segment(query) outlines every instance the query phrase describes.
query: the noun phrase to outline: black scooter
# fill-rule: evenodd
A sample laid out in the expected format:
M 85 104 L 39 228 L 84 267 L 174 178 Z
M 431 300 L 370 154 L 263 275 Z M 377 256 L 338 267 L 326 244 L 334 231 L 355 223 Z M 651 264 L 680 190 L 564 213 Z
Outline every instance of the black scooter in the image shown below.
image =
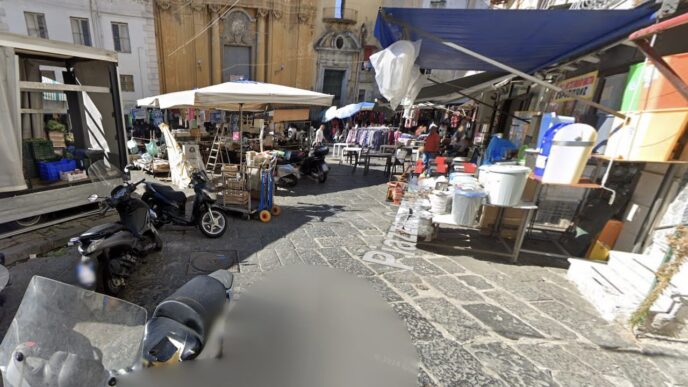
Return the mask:
M 218 208 L 214 207 L 215 200 L 211 198 L 206 189 L 209 182 L 208 176 L 202 171 L 197 171 L 192 174 L 190 186 L 195 190 L 195 198 L 191 218 L 187 218 L 185 212 L 187 197 L 183 192 L 176 191 L 167 185 L 145 182 L 145 192 L 141 198 L 154 210 L 157 216 L 155 223 L 157 229 L 168 223 L 183 226 L 197 226 L 204 235 L 209 238 L 218 238 L 224 234 L 227 228 L 227 220 L 225 214 Z
M 311 177 L 315 179 L 320 183 L 324 183 L 327 179 L 329 168 L 325 160 L 325 156 L 329 153 L 329 148 L 326 146 L 319 146 L 310 151 L 309 155 L 299 162 L 300 166 L 299 168 L 302 175 Z
M 69 241 L 69 246 L 78 245 L 78 250 L 82 257 L 77 269 L 78 281 L 82 286 L 112 295 L 118 295 L 125 286 L 127 280 L 144 257 L 152 252 L 162 250 L 163 243 L 153 223 L 156 215 L 145 202 L 132 196 L 137 186 L 144 182 L 144 178 L 135 183 L 127 182 L 128 176 L 124 174 L 124 181 L 116 186 L 104 201 L 105 205 L 101 213 L 105 214 L 109 209 L 115 209 L 119 215 L 119 221 L 96 226 Z M 89 176 L 100 178 L 104 182 L 122 181 L 120 171 L 119 176 L 113 177 L 112 169 L 105 166 L 102 160 L 89 167 Z M 96 194 L 89 196 L 89 201 L 94 202 L 100 198 Z

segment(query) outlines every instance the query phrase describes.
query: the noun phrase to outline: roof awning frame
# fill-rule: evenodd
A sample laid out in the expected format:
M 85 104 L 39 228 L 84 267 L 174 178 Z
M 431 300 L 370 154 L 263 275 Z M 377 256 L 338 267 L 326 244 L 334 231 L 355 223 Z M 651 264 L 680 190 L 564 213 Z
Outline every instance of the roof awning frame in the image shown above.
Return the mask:
M 470 56 L 503 70 L 518 76 L 549 89 L 562 94 L 577 101 L 593 107 L 617 117 L 627 120 L 627 116 L 616 110 L 593 101 L 582 98 L 574 94 L 570 93 L 555 85 L 517 69 L 473 51 L 467 48 L 452 42 L 446 41 L 435 35 L 410 25 L 389 15 L 381 8 L 379 11 L 385 21 L 399 25 L 404 29 L 404 35 L 409 36 L 408 31 L 412 30 L 418 35 L 442 44 L 452 49 Z

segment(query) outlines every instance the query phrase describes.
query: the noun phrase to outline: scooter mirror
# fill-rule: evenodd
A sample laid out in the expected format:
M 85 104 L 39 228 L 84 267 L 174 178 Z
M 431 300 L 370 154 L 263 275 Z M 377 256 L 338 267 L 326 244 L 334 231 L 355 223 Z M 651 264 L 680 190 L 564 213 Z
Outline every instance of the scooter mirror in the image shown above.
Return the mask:
M 92 203 L 97 201 L 98 199 L 99 198 L 97 194 L 93 194 L 88 197 L 88 201 Z
M 130 164 L 129 164 L 125 166 L 123 172 L 123 177 L 125 181 L 129 181 L 131 178 L 130 170 L 134 168 L 134 165 Z

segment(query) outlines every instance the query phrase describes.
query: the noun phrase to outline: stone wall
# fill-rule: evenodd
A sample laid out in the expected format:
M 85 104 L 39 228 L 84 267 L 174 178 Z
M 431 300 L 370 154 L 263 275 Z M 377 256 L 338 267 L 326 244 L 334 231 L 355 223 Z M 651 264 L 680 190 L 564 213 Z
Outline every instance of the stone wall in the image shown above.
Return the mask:
M 644 328 L 651 333 L 688 338 L 688 331 L 685 327 L 688 316 L 688 266 L 684 265 L 682 269 L 674 276 L 669 287 L 653 306 Z M 650 257 L 668 257 L 669 244 L 668 240 L 675 233 L 677 225 L 688 225 L 688 174 L 683 174 L 680 180 L 676 184 L 674 188 L 678 193 L 662 216 L 657 226 L 658 230 L 652 234 L 652 243 L 644 253 Z

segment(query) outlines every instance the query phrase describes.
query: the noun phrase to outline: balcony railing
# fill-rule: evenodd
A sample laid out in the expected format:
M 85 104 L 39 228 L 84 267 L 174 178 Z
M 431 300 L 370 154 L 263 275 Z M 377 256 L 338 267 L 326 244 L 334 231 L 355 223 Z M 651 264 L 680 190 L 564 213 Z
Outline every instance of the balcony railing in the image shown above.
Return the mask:
M 326 22 L 336 23 L 353 24 L 357 23 L 358 14 L 357 10 L 348 8 L 332 7 L 327 7 L 323 9 L 323 21 Z

